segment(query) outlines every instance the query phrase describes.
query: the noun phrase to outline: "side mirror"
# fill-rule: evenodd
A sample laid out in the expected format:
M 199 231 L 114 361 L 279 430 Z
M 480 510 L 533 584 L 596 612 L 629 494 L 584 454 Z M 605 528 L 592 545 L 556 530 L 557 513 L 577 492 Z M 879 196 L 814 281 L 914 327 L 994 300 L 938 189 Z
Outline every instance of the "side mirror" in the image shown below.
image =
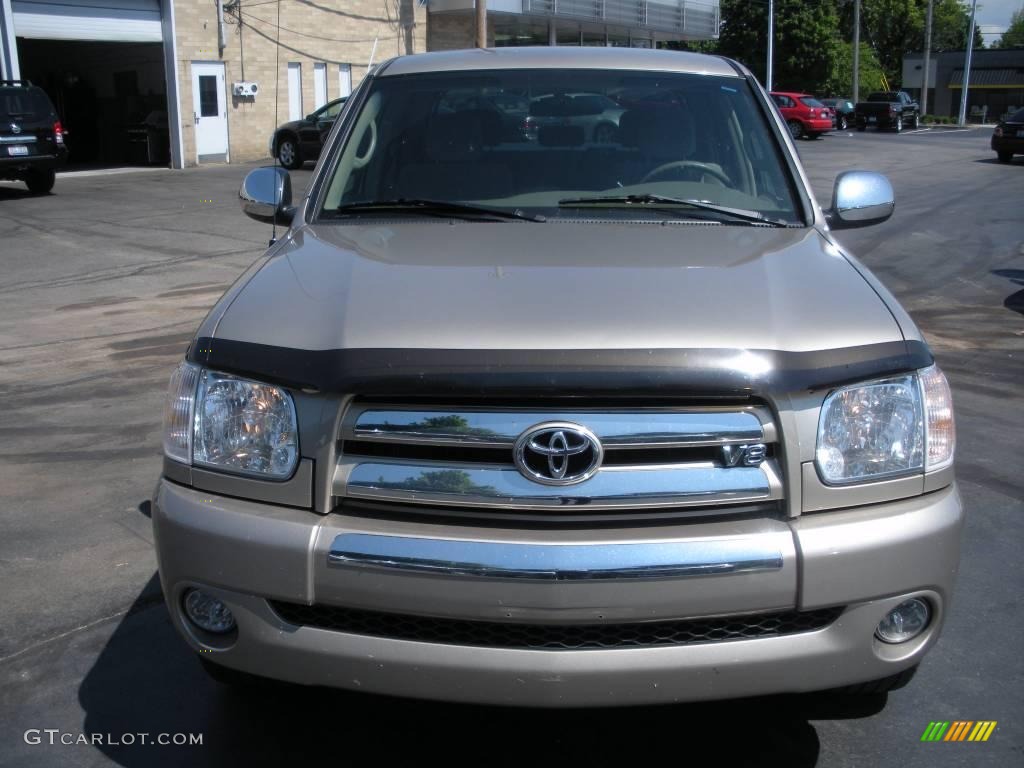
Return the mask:
M 825 213 L 827 221 L 832 229 L 855 228 L 869 226 L 883 222 L 891 216 L 895 206 L 893 189 L 888 179 L 880 174 L 864 171 L 849 171 L 841 174 L 836 178 L 831 206 Z
M 239 190 L 239 198 L 242 211 L 251 218 L 266 223 L 274 223 L 286 226 L 290 225 L 296 211 L 292 204 L 292 193 L 290 176 L 287 170 L 274 166 L 256 168 L 247 174 Z

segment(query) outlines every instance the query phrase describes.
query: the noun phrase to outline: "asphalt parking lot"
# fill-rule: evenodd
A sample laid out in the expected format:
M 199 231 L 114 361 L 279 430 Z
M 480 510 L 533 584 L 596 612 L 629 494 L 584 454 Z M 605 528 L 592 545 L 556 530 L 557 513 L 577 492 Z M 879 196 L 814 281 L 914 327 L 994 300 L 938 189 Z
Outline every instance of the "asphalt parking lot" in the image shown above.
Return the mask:
M 170 626 L 157 581 L 147 500 L 160 470 L 160 415 L 167 377 L 208 307 L 265 246 L 270 229 L 240 215 L 236 190 L 247 166 L 58 178 L 54 196 L 30 198 L 20 185 L 0 185 L 0 571 L 0 765 L 128 766 L 258 764 L 284 760 L 334 764 L 415 762 L 620 765 L 655 759 L 681 763 L 712 759 L 716 765 L 863 766 L 1007 766 L 1024 764 L 1024 623 L 1018 598 L 1024 583 L 1020 544 L 1024 539 L 1024 464 L 1016 438 L 1024 432 L 1024 157 L 1007 166 L 996 162 L 985 130 L 905 132 L 901 134 L 843 133 L 797 144 L 820 201 L 826 204 L 835 174 L 851 167 L 888 173 L 897 194 L 897 212 L 886 225 L 842 234 L 842 239 L 886 283 L 920 324 L 953 385 L 958 417 L 958 476 L 968 515 L 958 589 L 944 636 L 907 689 L 853 706 L 811 697 L 623 710 L 540 712 L 440 705 L 333 692 L 286 689 L 240 698 L 210 682 Z M 930 720 L 997 720 L 1000 725 L 987 743 L 922 744 L 920 737 Z M 28 744 L 27 729 L 106 736 L 97 744 Z M 202 734 L 202 746 L 142 745 L 142 734 Z M 309 169 L 292 174 L 297 192 L 309 182 Z

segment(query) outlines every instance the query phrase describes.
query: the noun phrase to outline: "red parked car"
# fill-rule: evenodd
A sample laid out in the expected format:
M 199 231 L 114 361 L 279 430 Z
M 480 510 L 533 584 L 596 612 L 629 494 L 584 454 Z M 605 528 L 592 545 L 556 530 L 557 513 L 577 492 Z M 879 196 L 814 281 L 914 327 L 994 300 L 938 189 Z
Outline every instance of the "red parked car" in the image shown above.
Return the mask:
M 785 92 L 771 92 L 771 96 L 777 105 L 794 139 L 804 136 L 810 139 L 815 139 L 822 134 L 831 130 L 833 126 L 833 115 L 831 109 L 809 94 Z

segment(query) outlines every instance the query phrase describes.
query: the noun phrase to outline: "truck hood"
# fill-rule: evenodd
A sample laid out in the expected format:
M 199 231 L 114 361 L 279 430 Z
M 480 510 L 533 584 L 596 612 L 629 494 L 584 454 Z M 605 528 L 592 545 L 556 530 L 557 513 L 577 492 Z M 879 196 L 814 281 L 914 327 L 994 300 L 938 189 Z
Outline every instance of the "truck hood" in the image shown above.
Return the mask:
M 438 221 L 305 226 L 292 232 L 240 289 L 229 292 L 208 319 L 199 335 L 293 350 L 563 350 L 754 349 L 803 352 L 903 341 L 902 333 L 890 310 L 850 262 L 816 230 L 682 224 L 448 222 Z

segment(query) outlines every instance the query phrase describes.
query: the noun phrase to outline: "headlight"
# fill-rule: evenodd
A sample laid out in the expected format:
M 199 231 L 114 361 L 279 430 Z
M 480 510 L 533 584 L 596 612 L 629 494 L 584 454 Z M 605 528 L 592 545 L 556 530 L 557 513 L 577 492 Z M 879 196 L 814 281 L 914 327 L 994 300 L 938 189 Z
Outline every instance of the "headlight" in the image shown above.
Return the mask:
M 172 376 L 165 414 L 164 448 L 167 456 L 175 460 L 224 471 L 273 479 L 284 479 L 291 476 L 299 459 L 297 421 L 293 401 L 287 392 L 278 387 L 202 369 L 189 363 L 182 363 Z
M 821 477 L 827 484 L 842 484 L 912 474 L 942 468 L 952 463 L 955 438 L 951 394 L 944 375 L 935 365 L 919 372 L 845 387 L 830 394 L 823 404 L 817 434 L 816 463 Z

